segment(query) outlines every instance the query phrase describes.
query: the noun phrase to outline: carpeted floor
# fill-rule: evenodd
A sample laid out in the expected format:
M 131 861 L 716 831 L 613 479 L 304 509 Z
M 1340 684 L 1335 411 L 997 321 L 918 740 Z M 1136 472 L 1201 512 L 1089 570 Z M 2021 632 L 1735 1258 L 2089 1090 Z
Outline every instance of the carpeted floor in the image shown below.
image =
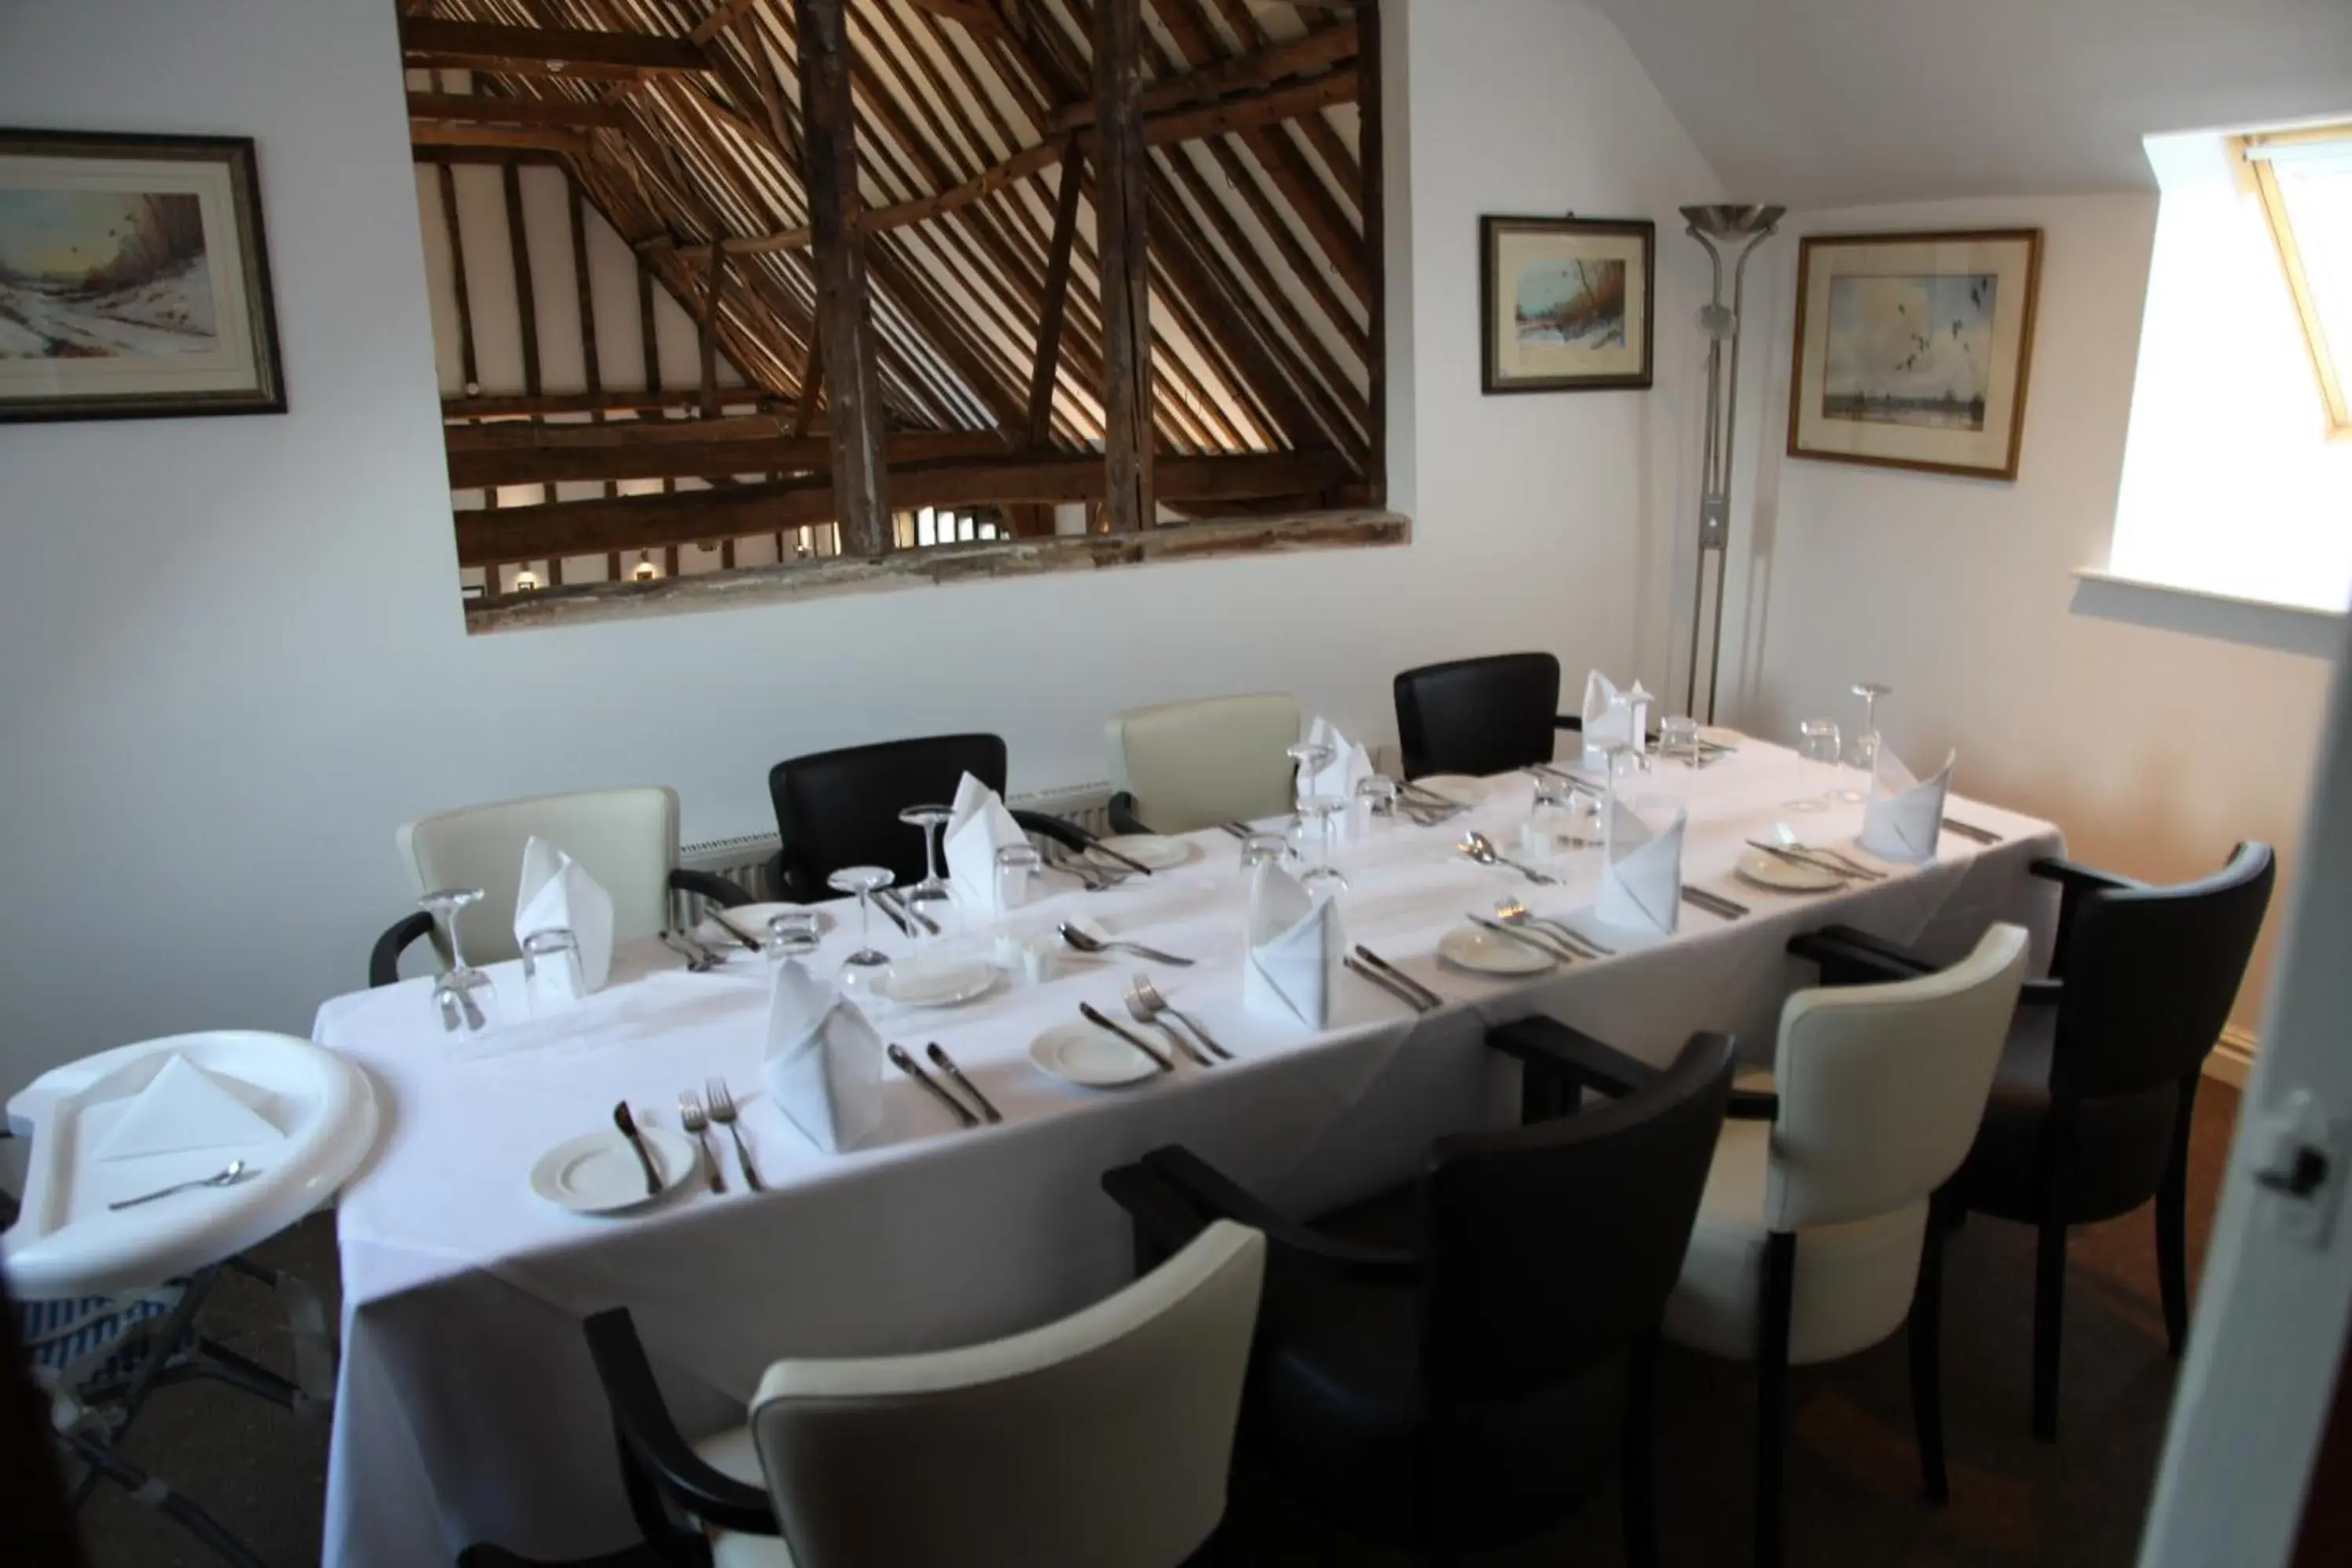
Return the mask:
M 2066 1304 L 2061 1442 L 2037 1445 L 2028 1430 L 2032 1239 L 2026 1228 L 1976 1217 L 1953 1239 L 1947 1268 L 1946 1396 L 1952 1501 L 1940 1509 L 1920 1500 L 1902 1335 L 1847 1362 L 1795 1373 L 1788 1483 L 1790 1561 L 1858 1568 L 2102 1568 L 2132 1563 L 2161 1444 L 2176 1366 L 2166 1354 L 2154 1270 L 2152 1210 L 2076 1233 Z M 161 1394 L 135 1426 L 128 1452 L 206 1506 L 274 1565 L 315 1563 L 324 1494 L 326 1428 L 228 1391 L 199 1384 Z M 1748 1559 L 1753 1383 L 1748 1368 L 1670 1351 L 1662 1365 L 1658 1424 L 1662 1554 L 1669 1568 L 1734 1563 Z M 1334 1535 L 1268 1486 L 1239 1479 L 1227 1531 L 1234 1560 L 1258 1568 L 1405 1564 L 1410 1558 Z M 167 1522 L 113 1489 L 102 1489 L 81 1515 L 94 1568 L 205 1568 L 215 1561 Z M 2239 1096 L 2210 1081 L 2197 1106 L 2189 1217 L 2192 1280 L 2202 1256 Z M 1620 1561 L 1617 1510 L 1606 1502 L 1552 1537 L 1480 1560 L 1479 1568 Z M 274 1365 L 285 1365 L 283 1338 L 269 1331 L 270 1305 L 241 1280 L 216 1297 L 232 1344 Z M 335 1276 L 331 1224 L 320 1216 L 258 1248 L 259 1256 L 332 1290 Z

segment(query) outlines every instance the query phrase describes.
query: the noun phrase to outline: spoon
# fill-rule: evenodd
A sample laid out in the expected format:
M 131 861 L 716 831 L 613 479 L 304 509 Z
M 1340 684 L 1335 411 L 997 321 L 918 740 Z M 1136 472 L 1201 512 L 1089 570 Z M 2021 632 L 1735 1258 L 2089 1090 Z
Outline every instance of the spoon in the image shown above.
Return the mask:
M 1774 825 L 1773 836 L 1776 842 L 1785 848 L 1832 863 L 1832 868 L 1865 880 L 1885 880 L 1885 874 L 1861 865 L 1837 851 L 1805 845 L 1789 824 L 1780 821 Z
M 1157 1025 L 1174 1040 L 1201 1066 L 1209 1067 L 1216 1064 L 1199 1051 L 1180 1033 L 1160 1021 L 1162 1014 L 1179 1021 L 1217 1057 L 1229 1060 L 1234 1058 L 1192 1018 L 1168 1003 L 1146 975 L 1139 974 L 1131 978 L 1124 998 L 1129 1011 L 1139 1022 Z
M 684 942 L 676 931 L 666 931 L 659 934 L 661 942 L 674 952 L 685 958 L 688 971 L 694 973 L 704 973 L 715 966 L 716 961 L 709 953 Z
M 1189 967 L 1196 961 L 1164 952 L 1139 943 L 1098 938 L 1080 929 L 1069 921 L 1062 921 L 1058 929 L 1063 940 L 1075 950 L 1090 954 L 1097 954 L 1117 951 L 1129 952 L 1150 961 Z
M 180 1193 L 200 1188 L 229 1186 L 240 1179 L 247 1169 L 245 1161 L 234 1160 L 221 1171 L 208 1177 L 179 1184 L 131 1198 L 110 1203 L 109 1209 L 119 1211 Z
M 1457 847 L 1464 855 L 1483 865 L 1506 867 L 1518 871 L 1531 881 L 1542 885 L 1557 885 L 1557 879 L 1501 855 L 1483 834 L 1474 830 L 1466 833 Z
M 1535 915 L 1517 900 L 1498 901 L 1495 909 L 1495 919 L 1506 926 L 1532 928 L 1542 933 L 1554 935 L 1577 950 L 1581 956 L 1597 957 L 1614 956 L 1614 951 L 1605 947 L 1557 920 Z

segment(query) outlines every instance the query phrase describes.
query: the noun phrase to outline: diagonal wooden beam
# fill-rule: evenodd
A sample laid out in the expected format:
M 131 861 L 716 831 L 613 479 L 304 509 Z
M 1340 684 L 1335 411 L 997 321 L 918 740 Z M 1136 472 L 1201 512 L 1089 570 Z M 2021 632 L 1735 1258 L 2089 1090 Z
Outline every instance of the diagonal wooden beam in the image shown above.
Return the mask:
M 1142 91 L 1142 109 L 1148 116 L 1180 107 L 1266 88 L 1285 78 L 1346 62 L 1359 48 L 1357 26 L 1351 23 L 1310 33 L 1292 42 L 1158 80 Z M 1047 129 L 1057 133 L 1092 124 L 1096 115 L 1092 101 L 1073 104 L 1053 116 Z
M 1026 445 L 1032 449 L 1045 447 L 1051 427 L 1053 392 L 1057 375 L 1084 171 L 1083 153 L 1073 150 L 1063 162 L 1028 410 Z

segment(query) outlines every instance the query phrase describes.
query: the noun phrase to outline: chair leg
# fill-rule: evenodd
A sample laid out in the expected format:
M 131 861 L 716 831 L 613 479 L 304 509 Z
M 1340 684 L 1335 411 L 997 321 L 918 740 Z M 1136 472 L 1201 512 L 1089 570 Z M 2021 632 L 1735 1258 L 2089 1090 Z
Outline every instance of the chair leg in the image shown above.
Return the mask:
M 2183 1354 L 2189 1314 L 2185 1260 L 2185 1212 L 2193 1108 L 2200 1074 L 2191 1073 L 2182 1080 L 2179 1094 L 2171 1151 L 2158 1188 L 2156 1205 L 2156 1241 L 2158 1275 L 2169 1352 L 2175 1359 Z
M 1650 1335 L 1637 1342 L 1629 1352 L 1621 1474 L 1621 1499 L 1625 1559 L 1630 1568 L 1656 1568 L 1657 1542 L 1654 1504 L 1654 1443 L 1655 1338 Z
M 1757 1568 L 1778 1568 L 1783 1558 L 1785 1452 L 1789 1422 L 1788 1377 L 1797 1238 L 1793 1232 L 1769 1235 L 1763 1269 L 1757 1361 L 1759 1381 L 1754 1559 Z
M 1940 1321 L 1946 1202 L 1940 1195 L 1932 1202 L 1924 1237 L 1919 1270 L 1908 1319 L 1908 1344 L 1912 1398 L 1926 1498 L 1939 1504 L 1948 1500 L 1941 1399 Z
M 2044 1216 L 2038 1232 L 2033 1346 L 2033 1434 L 2040 1441 L 2055 1442 L 2057 1436 L 2061 1337 L 2066 1261 L 2067 1229 L 2062 1218 Z
M 156 1477 L 128 1461 L 109 1445 L 77 1433 L 61 1433 L 64 1443 L 89 1467 L 92 1474 L 103 1476 L 178 1524 L 218 1557 L 238 1568 L 267 1568 L 260 1559 L 193 1500 L 170 1489 Z

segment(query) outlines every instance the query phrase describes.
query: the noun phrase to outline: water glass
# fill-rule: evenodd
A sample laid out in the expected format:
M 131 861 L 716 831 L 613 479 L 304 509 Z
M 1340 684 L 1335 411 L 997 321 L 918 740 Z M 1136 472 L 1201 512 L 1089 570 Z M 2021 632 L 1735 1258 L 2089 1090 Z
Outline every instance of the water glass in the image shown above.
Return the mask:
M 814 952 L 820 943 L 819 920 L 814 911 L 789 910 L 773 915 L 767 921 L 767 940 L 763 951 L 768 957 L 781 959 L 803 957 Z
M 1825 767 L 1834 773 L 1843 758 L 1843 742 L 1840 728 L 1834 721 L 1824 719 L 1801 721 L 1799 730 L 1799 755 L 1806 761 Z M 1794 811 L 1811 813 L 1827 810 L 1832 800 L 1838 798 L 1838 792 L 1833 789 L 1819 795 L 1811 795 L 1785 802 L 1787 808 Z
M 1033 845 L 1005 845 L 997 849 L 994 856 L 996 900 L 1000 911 L 1021 908 L 1028 901 L 1031 887 L 1042 866 L 1042 857 Z
M 587 993 L 576 934 L 567 929 L 554 928 L 530 932 L 520 945 L 528 1008 L 534 1016 L 561 1011 L 579 1002 Z
M 1239 861 L 1242 877 L 1245 885 L 1254 883 L 1257 867 L 1270 861 L 1279 863 L 1285 857 L 1289 843 L 1284 834 L 1271 832 L 1251 832 L 1241 841 Z
M 1373 818 L 1386 818 L 1393 816 L 1400 792 L 1398 781 L 1386 775 L 1374 773 L 1358 782 L 1354 792 L 1358 802 L 1365 806 L 1367 815 Z
M 1336 795 L 1310 795 L 1299 801 L 1300 857 L 1304 868 L 1299 880 L 1310 892 L 1318 887 L 1345 891 L 1347 879 L 1331 863 L 1332 822 L 1346 806 L 1346 802 Z
M 1700 726 L 1696 719 L 1688 716 L 1673 716 L 1661 721 L 1659 753 L 1661 761 L 1671 761 L 1679 756 L 1690 768 L 1696 769 L 1700 763 Z

